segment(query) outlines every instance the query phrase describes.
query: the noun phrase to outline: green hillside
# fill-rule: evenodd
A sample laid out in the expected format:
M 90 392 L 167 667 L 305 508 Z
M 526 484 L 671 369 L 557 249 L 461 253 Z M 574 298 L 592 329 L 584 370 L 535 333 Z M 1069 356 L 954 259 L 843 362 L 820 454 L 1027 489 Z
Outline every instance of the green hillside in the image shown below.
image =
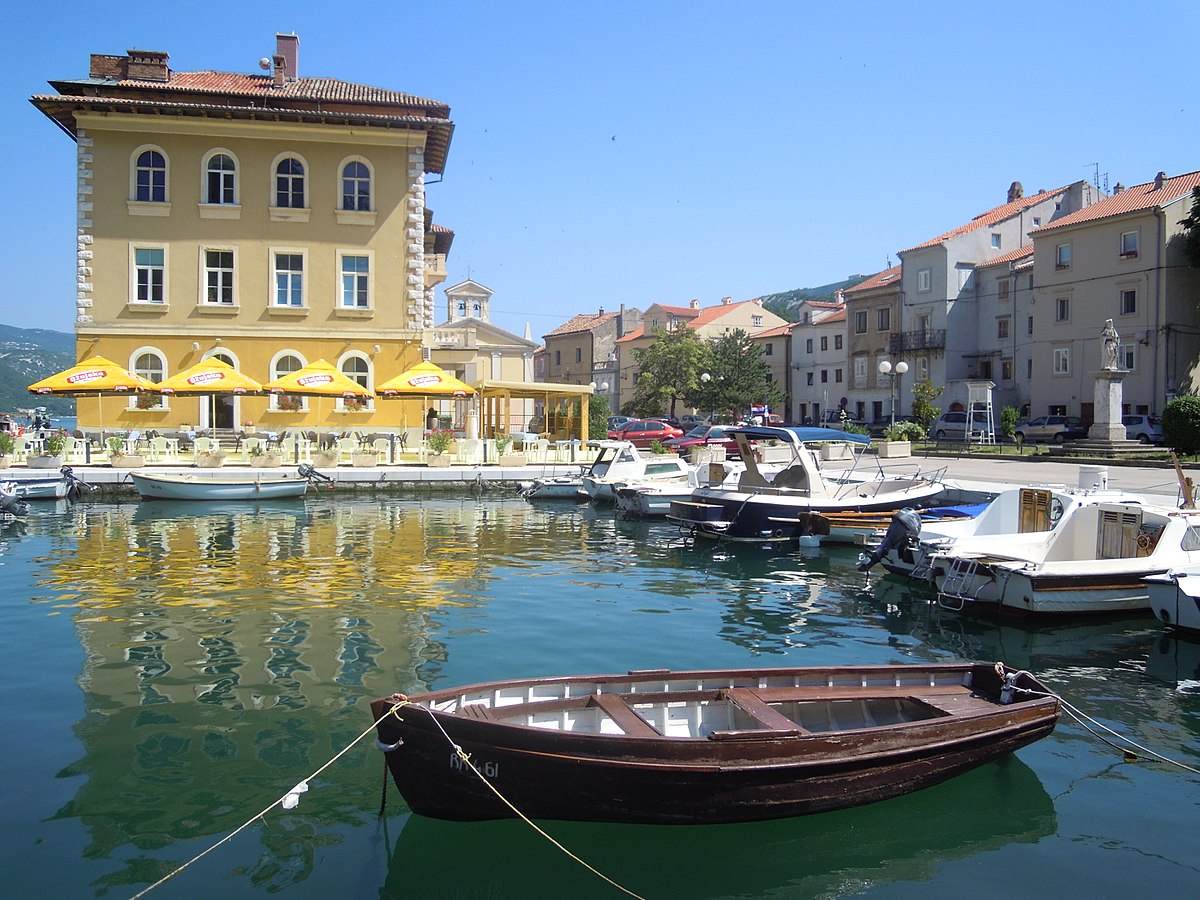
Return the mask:
M 868 275 L 852 275 L 845 280 L 812 288 L 802 288 L 766 295 L 757 299 L 761 300 L 765 308 L 789 321 L 797 321 L 796 306 L 803 301 L 809 300 L 833 302 L 836 292 L 856 285 L 872 276 Z
M 75 415 L 75 402 L 72 398 L 52 397 L 37 397 L 28 393 L 27 385 L 71 366 L 75 363 L 75 338 L 73 334 L 41 329 L 23 329 L 0 324 L 0 412 L 11 413 L 36 406 L 44 406 L 51 415 Z

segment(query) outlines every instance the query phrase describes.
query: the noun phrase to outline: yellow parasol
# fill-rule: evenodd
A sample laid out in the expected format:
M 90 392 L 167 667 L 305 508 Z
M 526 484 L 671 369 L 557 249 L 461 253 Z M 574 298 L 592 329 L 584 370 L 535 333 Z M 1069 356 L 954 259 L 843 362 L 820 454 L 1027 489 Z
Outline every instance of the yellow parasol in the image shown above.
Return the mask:
M 98 403 L 98 423 L 103 430 L 102 402 L 100 398 L 105 395 L 138 393 L 158 390 L 158 385 L 129 371 L 108 359 L 100 356 L 93 356 L 63 371 L 27 386 L 30 393 L 41 395 L 96 396 Z
M 213 408 L 209 427 L 216 427 L 215 397 L 220 394 L 241 395 L 260 392 L 264 389 L 261 383 L 240 372 L 219 357 L 210 357 L 166 379 L 155 386 L 162 394 L 207 395 L 211 397 Z
M 456 377 L 449 374 L 432 362 L 424 361 L 376 387 L 376 393 L 386 398 L 429 395 L 463 397 L 475 394 L 475 389 Z
M 338 397 L 368 402 L 373 396 L 371 391 L 338 370 L 326 360 L 321 359 L 300 369 L 277 378 L 263 385 L 263 389 L 269 393 L 318 397 Z

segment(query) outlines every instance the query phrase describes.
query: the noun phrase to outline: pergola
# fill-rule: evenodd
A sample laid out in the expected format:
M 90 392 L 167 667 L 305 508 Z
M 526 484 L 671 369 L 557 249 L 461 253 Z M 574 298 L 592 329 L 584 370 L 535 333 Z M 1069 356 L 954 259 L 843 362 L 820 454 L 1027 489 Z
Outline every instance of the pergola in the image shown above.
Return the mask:
M 477 391 L 480 419 L 481 437 L 489 438 L 498 435 L 533 431 L 528 426 L 531 415 L 517 412 L 519 408 L 526 408 L 526 404 L 517 405 L 512 401 L 529 401 L 540 402 L 544 421 L 536 433 L 554 440 L 580 439 L 588 440 L 589 401 L 595 390 L 589 385 L 575 385 L 551 383 L 484 380 L 473 384 Z

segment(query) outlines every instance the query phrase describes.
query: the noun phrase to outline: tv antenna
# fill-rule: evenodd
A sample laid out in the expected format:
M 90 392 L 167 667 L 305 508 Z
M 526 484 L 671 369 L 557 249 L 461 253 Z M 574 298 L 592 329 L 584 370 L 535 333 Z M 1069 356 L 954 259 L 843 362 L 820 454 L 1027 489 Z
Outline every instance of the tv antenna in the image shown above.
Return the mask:
M 1089 166 L 1093 168 L 1093 183 L 1097 190 L 1102 190 L 1104 194 L 1109 194 L 1109 173 L 1105 172 L 1102 176 L 1099 170 L 1099 162 L 1084 165 Z M 1103 177 L 1103 185 L 1101 185 L 1101 177 Z

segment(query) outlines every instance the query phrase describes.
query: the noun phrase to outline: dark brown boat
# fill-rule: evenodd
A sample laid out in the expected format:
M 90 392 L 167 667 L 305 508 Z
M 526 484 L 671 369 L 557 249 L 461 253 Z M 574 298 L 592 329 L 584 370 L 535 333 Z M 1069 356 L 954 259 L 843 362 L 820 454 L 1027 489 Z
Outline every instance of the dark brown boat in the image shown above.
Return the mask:
M 1007 754 L 1052 732 L 1060 713 L 1059 701 L 1031 675 L 996 664 L 921 665 L 693 671 L 650 670 L 618 675 L 554 677 L 477 684 L 406 697 L 399 694 L 373 701 L 372 709 L 393 779 L 411 808 L 419 814 L 453 820 L 492 819 L 516 815 L 497 794 L 529 818 L 677 824 L 736 822 L 799 815 L 865 804 L 929 786 Z

